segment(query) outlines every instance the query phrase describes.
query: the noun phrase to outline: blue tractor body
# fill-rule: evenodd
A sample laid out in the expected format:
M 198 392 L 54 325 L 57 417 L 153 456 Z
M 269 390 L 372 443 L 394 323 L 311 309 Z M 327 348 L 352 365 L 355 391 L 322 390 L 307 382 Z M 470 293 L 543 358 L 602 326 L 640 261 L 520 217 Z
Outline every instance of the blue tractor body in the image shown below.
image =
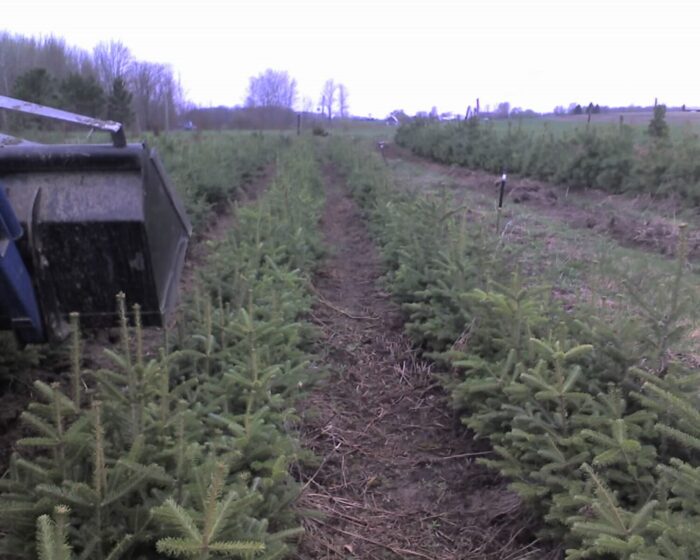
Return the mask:
M 20 339 L 26 342 L 41 342 L 45 339 L 43 325 L 31 278 L 15 243 L 22 235 L 22 229 L 16 217 L 2 186 L 0 184 L 0 310 L 11 319 L 10 325 Z

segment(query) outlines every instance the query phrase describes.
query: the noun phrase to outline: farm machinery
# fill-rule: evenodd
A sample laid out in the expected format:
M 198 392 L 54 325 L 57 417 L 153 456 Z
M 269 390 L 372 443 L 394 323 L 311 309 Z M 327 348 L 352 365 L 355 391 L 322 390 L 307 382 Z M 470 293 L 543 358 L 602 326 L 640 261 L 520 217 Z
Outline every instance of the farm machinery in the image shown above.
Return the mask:
M 20 343 L 33 343 L 62 338 L 68 333 L 70 312 L 79 312 L 82 325 L 92 329 L 116 325 L 115 294 L 125 292 L 129 304 L 139 303 L 143 326 L 160 326 L 176 303 L 177 289 L 192 228 L 180 199 L 170 183 L 156 152 L 141 143 L 127 143 L 122 125 L 0 96 L 0 108 L 29 115 L 31 119 L 50 118 L 111 133 L 111 144 L 39 144 L 0 133 L 0 330 L 13 330 Z

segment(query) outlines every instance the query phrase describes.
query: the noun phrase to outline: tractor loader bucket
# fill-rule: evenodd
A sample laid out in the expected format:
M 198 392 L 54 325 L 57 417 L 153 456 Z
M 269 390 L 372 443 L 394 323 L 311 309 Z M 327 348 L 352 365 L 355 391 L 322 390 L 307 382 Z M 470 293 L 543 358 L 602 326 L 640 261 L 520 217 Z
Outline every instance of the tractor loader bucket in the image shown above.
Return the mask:
M 82 326 L 109 327 L 117 324 L 115 294 L 125 292 L 128 304 L 139 303 L 144 326 L 159 326 L 175 305 L 179 280 L 191 231 L 191 227 L 180 200 L 170 184 L 156 153 L 143 144 L 107 145 L 45 145 L 25 143 L 0 145 L 0 186 L 23 232 L 14 242 L 31 279 L 46 333 L 54 339 L 66 335 L 69 313 L 80 312 Z M 0 293 L 0 329 L 17 329 L 18 319 L 3 304 Z

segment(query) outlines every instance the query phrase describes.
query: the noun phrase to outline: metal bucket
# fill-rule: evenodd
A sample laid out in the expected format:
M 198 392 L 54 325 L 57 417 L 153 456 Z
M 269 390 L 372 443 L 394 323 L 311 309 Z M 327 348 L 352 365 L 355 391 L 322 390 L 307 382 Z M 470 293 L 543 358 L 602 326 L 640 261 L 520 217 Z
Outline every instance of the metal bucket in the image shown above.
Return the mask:
M 150 150 L 143 144 L 131 144 L 121 147 L 106 145 L 47 145 L 19 144 L 0 147 L 0 183 L 25 234 L 16 241 L 19 252 L 32 280 L 46 330 L 51 336 L 60 337 L 66 333 L 69 313 L 76 311 L 81 314 L 81 324 L 92 328 L 116 325 L 115 294 L 125 292 L 128 304 L 141 304 L 144 326 L 159 326 L 175 305 L 179 280 L 191 231 L 191 226 L 179 198 L 174 191 L 154 150 Z M 11 327 L 12 318 L 0 309 L 0 329 Z

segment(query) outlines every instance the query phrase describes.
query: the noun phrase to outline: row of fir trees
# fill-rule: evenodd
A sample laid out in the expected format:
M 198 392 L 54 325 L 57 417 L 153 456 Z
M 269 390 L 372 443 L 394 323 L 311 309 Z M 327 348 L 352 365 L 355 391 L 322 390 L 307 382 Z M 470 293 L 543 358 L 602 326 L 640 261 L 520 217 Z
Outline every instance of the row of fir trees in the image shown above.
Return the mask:
M 309 348 L 312 331 L 301 319 L 311 303 L 307 279 L 322 251 L 316 228 L 322 196 L 317 165 L 307 144 L 297 143 L 280 155 L 276 175 L 266 194 L 255 203 L 239 209 L 233 230 L 213 247 L 176 329 L 169 331 L 159 352 L 149 353 L 143 337 L 138 306 L 127 306 L 125 295 L 118 295 L 120 344 L 104 350 L 103 367 L 87 370 L 82 367 L 79 317 L 73 316 L 72 381 L 64 385 L 35 382 L 36 399 L 21 416 L 27 435 L 17 442 L 7 475 L 0 480 L 0 556 L 49 560 L 241 557 L 270 560 L 285 557 L 301 529 L 291 506 L 299 490 L 288 469 L 302 453 L 286 428 L 296 418 L 292 406 L 297 395 L 312 381 Z
M 700 557 L 700 373 L 676 347 L 691 331 L 697 302 L 686 272 L 686 241 L 682 234 L 673 271 L 644 279 L 628 278 L 624 281 L 638 312 L 618 322 L 604 321 L 595 310 L 565 311 L 549 290 L 533 286 L 533 278 L 523 279 L 499 242 L 450 198 L 406 193 L 394 187 L 386 166 L 359 144 L 336 139 L 330 155 L 341 168 L 382 249 L 390 289 L 404 310 L 407 330 L 417 345 L 444 368 L 443 381 L 463 422 L 479 438 L 489 438 L 495 454 L 483 462 L 504 474 L 539 521 L 538 536 L 561 545 L 567 559 L 678 560 Z
M 71 112 L 94 117 L 103 117 L 129 126 L 133 119 L 132 103 L 133 97 L 127 86 L 126 80 L 122 77 L 115 77 L 108 91 L 105 91 L 96 78 L 91 74 L 72 73 L 60 80 L 54 78 L 46 68 L 32 68 L 17 77 L 11 89 L 11 97 L 43 105 L 60 108 Z M 26 125 L 23 121 L 20 125 Z
M 566 130 L 553 129 L 556 123 L 531 119 L 511 121 L 505 126 L 475 117 L 465 121 L 445 123 L 429 119 L 416 119 L 401 126 L 396 133 L 396 142 L 417 154 L 448 164 L 455 164 L 500 174 L 504 171 L 563 185 L 569 189 L 596 188 L 615 193 L 626 192 L 681 197 L 693 205 L 700 205 L 700 137 L 690 129 L 679 129 L 672 134 L 665 119 L 666 107 L 658 104 L 646 130 L 622 123 L 579 126 Z

